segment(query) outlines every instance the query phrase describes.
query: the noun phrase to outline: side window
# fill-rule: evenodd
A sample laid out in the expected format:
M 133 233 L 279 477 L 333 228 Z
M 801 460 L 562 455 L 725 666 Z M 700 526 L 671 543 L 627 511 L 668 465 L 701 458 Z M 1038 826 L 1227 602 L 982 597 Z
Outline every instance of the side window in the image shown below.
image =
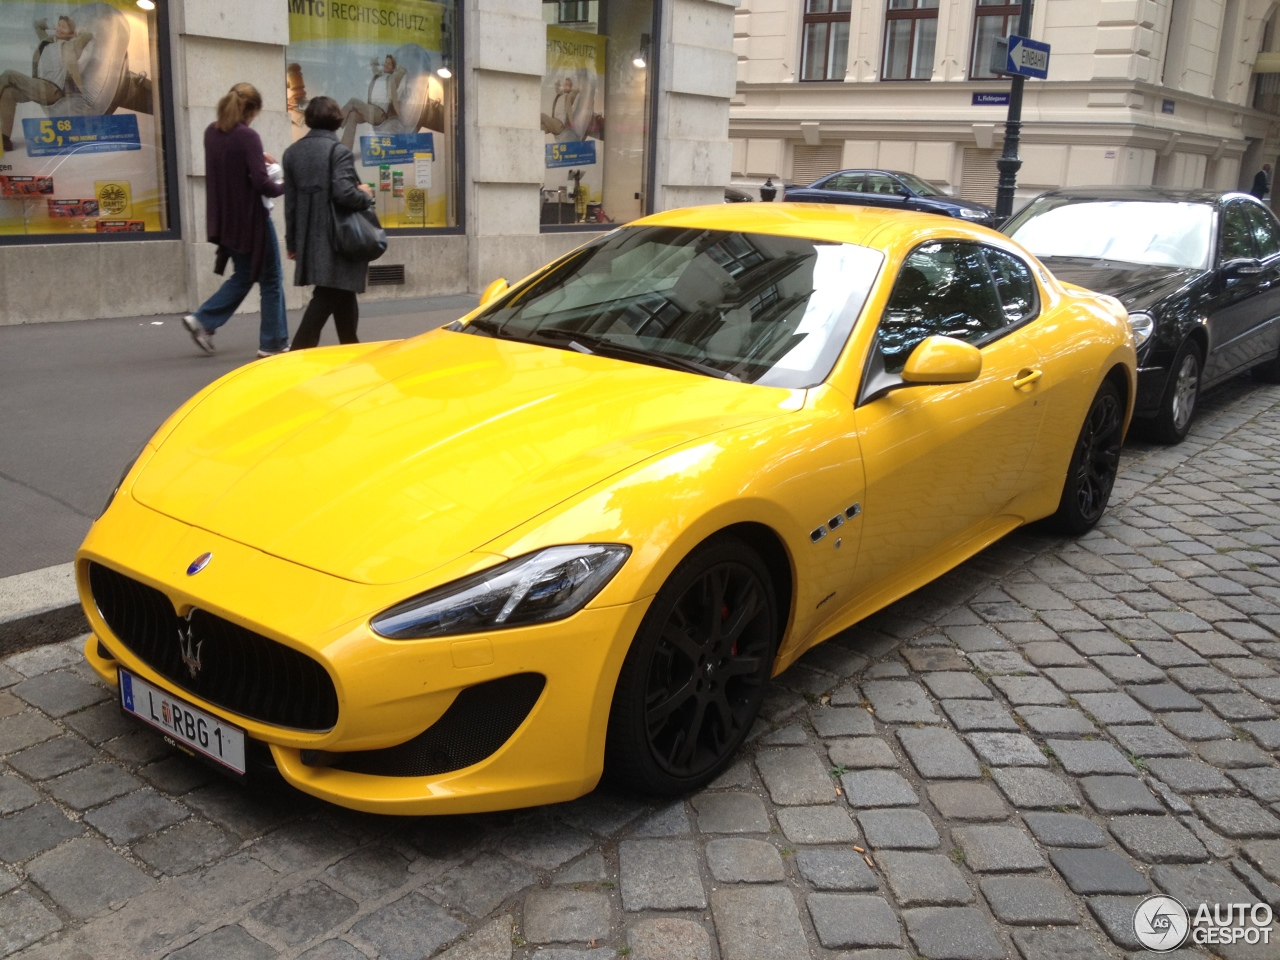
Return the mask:
M 860 187 L 862 178 L 860 175 L 844 174 L 839 174 L 831 177 L 823 183 L 821 189 L 840 191 L 857 191 Z
M 1280 235 L 1275 218 L 1265 209 L 1252 203 L 1244 205 L 1249 217 L 1258 257 L 1262 259 L 1267 259 L 1280 253 Z
M 1035 284 L 1029 267 L 1020 259 L 1003 251 L 987 248 L 985 252 L 995 283 L 1005 320 L 1008 325 L 1015 325 L 1035 315 L 1038 307 Z
M 867 174 L 865 180 L 864 192 L 887 195 L 891 195 L 896 193 L 896 182 L 891 178 L 883 174 Z
M 889 299 L 877 333 L 877 342 L 887 373 L 900 373 L 911 351 L 923 340 L 932 335 L 950 336 L 979 345 L 999 334 L 1007 325 L 994 282 L 981 247 L 966 243 L 930 243 L 916 250 L 905 261 Z
M 1228 203 L 1222 217 L 1219 245 L 1221 261 L 1226 262 L 1234 259 L 1255 257 L 1252 227 L 1244 203 Z

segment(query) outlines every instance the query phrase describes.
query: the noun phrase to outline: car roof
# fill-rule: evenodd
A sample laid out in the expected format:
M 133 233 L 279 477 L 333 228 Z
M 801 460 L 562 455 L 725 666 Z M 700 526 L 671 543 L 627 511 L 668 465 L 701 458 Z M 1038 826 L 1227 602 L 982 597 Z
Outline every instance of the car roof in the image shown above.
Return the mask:
M 823 180 L 844 174 L 886 174 L 898 177 L 907 176 L 911 175 L 901 171 L 879 168 L 851 168 L 853 169 L 841 170 L 825 175 L 816 179 Z
M 678 209 L 657 213 L 632 222 L 631 226 L 664 226 L 773 234 L 879 247 L 872 240 L 877 232 L 888 224 L 909 231 L 927 227 L 946 228 L 959 238 L 969 231 L 957 221 L 943 220 L 933 214 L 846 204 L 769 202 L 746 204 L 719 204 Z
M 1154 202 L 1172 202 L 1218 204 L 1227 197 L 1250 195 L 1232 191 L 1225 191 L 1202 188 L 1183 189 L 1154 186 L 1123 185 L 1119 186 L 1093 186 L 1067 187 L 1037 195 L 1036 200 L 1046 197 L 1063 198 L 1074 200 L 1124 200 Z

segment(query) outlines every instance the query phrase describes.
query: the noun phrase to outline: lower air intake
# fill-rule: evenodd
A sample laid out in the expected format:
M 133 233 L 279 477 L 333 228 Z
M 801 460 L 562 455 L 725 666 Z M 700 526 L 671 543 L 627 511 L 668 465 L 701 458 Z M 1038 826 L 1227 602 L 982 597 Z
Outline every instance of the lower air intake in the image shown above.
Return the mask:
M 345 771 L 385 777 L 417 777 L 437 775 L 468 767 L 485 759 L 504 745 L 532 710 L 545 686 L 545 678 L 542 674 L 525 673 L 492 680 L 464 689 L 436 723 L 411 740 L 393 747 L 378 750 L 323 754 L 325 765 Z M 304 753 L 304 762 L 315 762 L 320 757 Z

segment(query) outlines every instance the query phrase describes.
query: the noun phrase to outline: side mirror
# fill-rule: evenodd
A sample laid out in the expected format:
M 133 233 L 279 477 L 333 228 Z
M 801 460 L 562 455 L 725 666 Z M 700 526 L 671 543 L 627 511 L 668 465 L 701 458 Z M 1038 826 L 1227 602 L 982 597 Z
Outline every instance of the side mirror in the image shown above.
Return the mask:
M 901 373 L 902 380 L 911 384 L 942 384 L 971 382 L 977 379 L 982 369 L 982 356 L 979 350 L 969 343 L 950 337 L 934 335 L 925 339 L 911 352 Z
M 509 288 L 508 281 L 504 278 L 500 278 L 491 282 L 483 291 L 480 296 L 478 306 L 483 307 L 496 299 L 506 292 Z
M 1222 268 L 1222 275 L 1226 280 L 1259 276 L 1263 271 L 1263 265 L 1259 260 L 1252 258 L 1238 258 L 1226 262 Z

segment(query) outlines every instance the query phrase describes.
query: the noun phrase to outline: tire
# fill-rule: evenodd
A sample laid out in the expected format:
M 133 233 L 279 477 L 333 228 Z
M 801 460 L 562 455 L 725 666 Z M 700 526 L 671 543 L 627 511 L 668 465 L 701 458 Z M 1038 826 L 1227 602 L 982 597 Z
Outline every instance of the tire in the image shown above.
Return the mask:
M 1188 341 L 1180 348 L 1170 369 L 1169 379 L 1160 402 L 1160 409 L 1150 425 L 1150 433 L 1156 441 L 1167 444 L 1177 444 L 1186 437 L 1192 423 L 1198 398 L 1202 371 L 1203 358 L 1200 348 L 1193 341 Z
M 710 781 L 728 765 L 754 723 L 769 682 L 780 633 L 775 594 L 768 570 L 758 555 L 742 541 L 726 536 L 710 540 L 693 551 L 676 569 L 656 595 L 639 628 L 623 664 L 610 713 L 605 752 L 605 777 L 620 787 L 649 794 L 672 795 L 694 790 Z
M 1052 519 L 1053 525 L 1062 532 L 1078 536 L 1093 528 L 1104 513 L 1116 478 L 1123 436 L 1124 414 L 1120 391 L 1109 381 L 1103 383 L 1089 408 L 1073 451 L 1058 508 Z

